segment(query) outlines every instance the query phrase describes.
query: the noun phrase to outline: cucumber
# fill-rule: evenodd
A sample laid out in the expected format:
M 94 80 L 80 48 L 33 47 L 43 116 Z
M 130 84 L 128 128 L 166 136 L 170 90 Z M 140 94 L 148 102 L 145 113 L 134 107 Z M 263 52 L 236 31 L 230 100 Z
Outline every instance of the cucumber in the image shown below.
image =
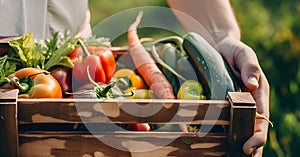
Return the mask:
M 231 92 L 236 91 L 235 85 L 225 61 L 217 50 L 210 45 L 203 37 L 196 33 L 190 32 L 185 35 L 183 42 L 183 47 L 190 59 L 195 70 L 195 72 L 198 77 L 198 81 L 202 83 L 206 88 L 204 89 L 208 98 L 214 100 L 222 100 L 226 99 L 227 92 Z

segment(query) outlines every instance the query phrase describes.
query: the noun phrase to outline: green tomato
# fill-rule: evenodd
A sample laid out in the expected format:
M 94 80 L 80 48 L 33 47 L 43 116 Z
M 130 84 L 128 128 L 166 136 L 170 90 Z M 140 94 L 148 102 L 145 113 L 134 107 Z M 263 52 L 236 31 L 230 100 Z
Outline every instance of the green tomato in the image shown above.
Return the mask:
M 206 97 L 203 93 L 203 88 L 202 84 L 197 81 L 193 80 L 187 80 L 181 85 L 177 94 L 177 99 L 197 100 L 205 100 L 206 98 Z

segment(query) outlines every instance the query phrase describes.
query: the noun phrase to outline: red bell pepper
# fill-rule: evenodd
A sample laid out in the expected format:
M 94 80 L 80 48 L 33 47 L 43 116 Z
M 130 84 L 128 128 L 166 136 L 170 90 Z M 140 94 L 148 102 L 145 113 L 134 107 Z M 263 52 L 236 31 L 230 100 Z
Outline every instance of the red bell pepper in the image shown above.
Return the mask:
M 72 72 L 74 80 L 80 84 L 84 84 L 89 82 L 89 80 L 87 74 L 87 67 L 89 67 L 89 74 L 90 72 L 92 78 L 95 82 L 99 82 L 108 83 L 110 80 L 116 68 L 116 63 L 115 58 L 112 52 L 109 48 L 102 46 L 85 46 L 81 40 L 79 40 L 80 47 L 75 48 L 71 54 L 69 55 L 70 59 L 74 62 L 74 67 Z

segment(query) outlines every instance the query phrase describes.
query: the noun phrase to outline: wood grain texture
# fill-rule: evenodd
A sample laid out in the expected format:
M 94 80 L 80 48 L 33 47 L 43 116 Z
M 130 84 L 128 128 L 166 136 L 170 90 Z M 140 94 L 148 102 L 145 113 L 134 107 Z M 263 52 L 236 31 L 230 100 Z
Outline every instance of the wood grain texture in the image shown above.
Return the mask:
M 182 123 L 205 124 L 229 125 L 229 117 L 230 107 L 228 101 L 192 101 L 170 100 L 145 100 L 132 100 L 126 99 L 122 100 L 108 99 L 94 100 L 96 99 L 62 99 L 64 100 L 56 99 L 18 99 L 19 111 L 19 122 L 21 124 L 36 123 L 63 123 L 98 122 L 129 123 L 142 122 L 153 123 Z M 220 111 L 220 115 L 212 116 L 207 116 L 208 107 L 212 111 L 216 110 Z
M 255 101 L 251 94 L 252 93 L 246 92 L 228 92 L 228 98 L 232 105 L 237 106 L 255 106 Z
M 81 157 L 85 155 L 96 156 L 96 155 L 103 156 L 109 156 L 113 157 L 124 156 L 176 156 L 180 157 L 185 156 L 225 156 L 227 148 L 227 135 L 209 135 L 199 138 L 196 133 L 160 133 L 120 132 L 111 133 L 94 135 L 83 135 L 61 134 L 52 135 L 48 133 L 31 135 L 21 134 L 20 137 L 20 152 L 24 157 L 37 155 L 43 157 L 53 156 L 58 157 Z M 108 145 L 104 141 L 109 140 L 113 145 Z M 41 151 L 29 151 L 33 149 Z
M 250 156 L 252 155 L 247 155 L 243 153 L 242 148 L 244 143 L 253 135 L 254 131 L 254 127 L 256 111 L 255 101 L 254 100 L 250 93 L 242 92 L 238 93 L 229 93 L 228 95 L 231 106 L 229 134 L 229 139 L 228 137 L 230 148 L 229 152 L 229 156 L 251 157 Z
M 11 48 L 9 45 L 9 42 L 10 40 L 20 38 L 18 37 L 14 37 L 0 36 L 0 57 L 6 55 L 8 53 Z
M 245 156 L 242 151 L 242 145 L 249 137 L 253 135 L 255 112 L 255 103 L 250 93 L 228 93 L 228 100 L 201 100 L 197 101 L 193 100 L 165 100 L 153 99 L 149 100 L 113 99 L 18 99 L 14 101 L 0 98 L 2 106 L 5 104 L 14 102 L 14 112 L 10 112 L 12 118 L 11 121 L 16 121 L 15 126 L 16 128 L 18 123 L 21 129 L 12 135 L 6 131 L 2 137 L 8 137 L 12 136 L 19 140 L 19 146 L 15 146 L 16 143 L 8 144 L 9 148 L 15 150 L 15 154 L 19 153 L 23 157 L 41 156 L 50 157 L 69 157 L 132 156 L 136 157 L 143 156 L 176 156 L 180 157 L 185 156 Z M 134 123 L 136 122 L 179 124 L 196 124 L 199 126 L 213 126 L 205 128 L 202 132 L 190 133 L 157 131 L 145 132 L 140 132 L 120 131 L 101 126 L 101 130 L 98 130 L 98 124 L 107 124 L 118 125 L 124 123 Z M 73 127 L 77 127 L 80 125 L 91 125 L 94 129 L 77 130 L 73 128 L 65 130 L 64 126 Z M 13 94 L 5 93 L 5 97 L 13 96 Z M 1 147 L 0 154 L 6 152 Z M 208 133 L 205 130 L 210 129 Z M 1 112 L 4 111 L 1 107 Z
M 0 156 L 6 157 L 6 156 L 10 157 L 14 157 L 18 156 L 18 140 L 17 109 L 17 104 L 18 90 L 8 90 L 0 89 Z

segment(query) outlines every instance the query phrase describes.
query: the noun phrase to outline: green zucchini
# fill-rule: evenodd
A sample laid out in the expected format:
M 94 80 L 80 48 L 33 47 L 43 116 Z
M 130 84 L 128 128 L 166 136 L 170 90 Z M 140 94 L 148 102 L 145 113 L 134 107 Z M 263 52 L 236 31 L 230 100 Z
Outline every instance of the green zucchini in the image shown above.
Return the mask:
M 233 80 L 229 70 L 231 70 L 227 66 L 220 53 L 207 42 L 203 37 L 196 33 L 190 32 L 185 35 L 183 42 L 183 47 L 190 59 L 195 70 L 195 72 L 198 77 L 198 81 L 202 83 L 206 87 L 204 90 L 209 99 L 220 100 L 226 99 L 227 93 L 231 91 L 236 91 L 235 84 Z

